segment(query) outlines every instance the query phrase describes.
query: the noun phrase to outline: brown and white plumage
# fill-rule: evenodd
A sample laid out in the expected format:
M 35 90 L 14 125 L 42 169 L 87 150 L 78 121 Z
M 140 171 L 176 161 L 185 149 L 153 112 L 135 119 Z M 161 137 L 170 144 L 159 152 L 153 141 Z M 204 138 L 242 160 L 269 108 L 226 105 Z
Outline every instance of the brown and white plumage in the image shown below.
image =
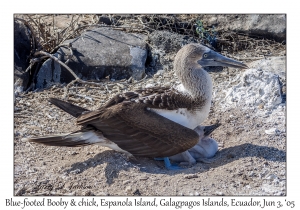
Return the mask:
M 164 157 L 174 155 L 184 151 L 194 146 L 198 141 L 198 136 L 197 132 L 180 125 L 149 110 L 146 104 L 142 104 L 123 101 L 112 106 L 104 107 L 98 110 L 87 112 L 84 108 L 84 113 L 77 118 L 77 124 L 82 126 L 81 130 L 69 134 L 53 136 L 49 136 L 29 139 L 28 141 L 55 146 L 81 146 L 93 144 L 98 144 L 103 146 L 107 146 L 118 151 L 124 152 L 129 155 L 151 157 Z M 58 99 L 51 98 L 50 102 L 63 109 L 74 116 L 77 113 L 76 106 Z M 68 109 L 69 105 L 73 109 Z M 79 111 L 82 108 L 78 107 Z
M 152 157 L 168 157 L 186 151 L 196 145 L 199 141 L 200 136 L 194 129 L 207 118 L 210 107 L 212 95 L 212 82 L 210 76 L 202 67 L 207 66 L 231 66 L 244 69 L 246 65 L 231 59 L 225 57 L 199 44 L 190 44 L 185 46 L 177 53 L 174 63 L 174 69 L 179 79 L 182 83 L 181 87 L 173 88 L 156 87 L 143 89 L 125 93 L 115 96 L 99 109 L 94 111 L 89 111 L 85 109 L 57 99 L 50 99 L 50 102 L 77 118 L 77 124 L 82 126 L 82 129 L 67 135 L 63 135 L 34 138 L 29 139 L 30 142 L 42 143 L 47 145 L 60 146 L 77 146 L 89 144 L 99 144 L 123 152 L 130 155 Z

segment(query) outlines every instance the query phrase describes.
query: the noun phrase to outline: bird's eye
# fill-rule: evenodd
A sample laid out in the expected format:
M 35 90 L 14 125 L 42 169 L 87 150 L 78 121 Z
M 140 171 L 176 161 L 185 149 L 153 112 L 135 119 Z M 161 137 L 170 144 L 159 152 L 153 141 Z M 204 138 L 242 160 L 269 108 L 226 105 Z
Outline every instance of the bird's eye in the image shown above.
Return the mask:
M 203 56 L 205 58 L 207 58 L 208 54 L 206 53 L 204 53 Z

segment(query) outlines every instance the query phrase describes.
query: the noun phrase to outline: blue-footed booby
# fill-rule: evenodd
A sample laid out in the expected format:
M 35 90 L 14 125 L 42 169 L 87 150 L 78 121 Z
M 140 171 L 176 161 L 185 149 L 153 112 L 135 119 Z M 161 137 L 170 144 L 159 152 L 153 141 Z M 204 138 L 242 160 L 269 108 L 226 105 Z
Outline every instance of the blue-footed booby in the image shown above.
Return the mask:
M 79 130 L 70 134 L 32 138 L 27 141 L 54 146 L 79 146 L 93 144 L 102 145 L 131 156 L 141 156 L 157 158 L 164 158 L 167 169 L 175 169 L 178 167 L 170 165 L 168 157 L 184 152 L 185 154 L 190 155 L 188 151 L 196 145 L 203 139 L 200 134 L 207 136 L 204 131 L 205 127 L 201 126 L 202 132 L 198 132 L 197 128 L 208 116 L 211 104 L 212 92 L 212 81 L 209 74 L 202 68 L 206 66 L 220 66 L 242 68 L 248 68 L 245 64 L 223 56 L 200 44 L 188 44 L 179 50 L 175 58 L 174 65 L 174 70 L 182 84 L 179 88 L 154 87 L 142 89 L 117 95 L 112 98 L 102 107 L 95 111 L 91 111 L 51 97 L 50 102 L 73 116 L 77 118 L 77 124 L 83 127 Z

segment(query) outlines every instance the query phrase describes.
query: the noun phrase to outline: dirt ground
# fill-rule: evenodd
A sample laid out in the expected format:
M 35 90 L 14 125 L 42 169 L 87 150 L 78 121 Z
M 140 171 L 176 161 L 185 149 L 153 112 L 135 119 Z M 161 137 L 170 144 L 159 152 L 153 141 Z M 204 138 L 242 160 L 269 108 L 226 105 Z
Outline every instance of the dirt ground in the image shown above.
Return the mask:
M 285 125 L 285 119 L 279 119 L 275 122 L 270 122 L 264 117 L 258 117 L 254 111 L 245 111 L 240 107 L 233 108 L 223 111 L 215 100 L 208 119 L 203 125 L 219 120 L 223 125 L 211 135 L 223 146 L 212 159 L 212 164 L 198 162 L 195 166 L 183 170 L 171 171 L 165 169 L 163 162 L 145 158 L 139 158 L 135 161 L 128 161 L 124 155 L 104 147 L 96 146 L 89 146 L 77 148 L 50 147 L 21 141 L 24 137 L 63 133 L 67 133 L 76 130 L 74 118 L 55 107 L 47 101 L 49 97 L 63 98 L 67 96 L 70 101 L 76 104 L 93 110 L 98 108 L 110 97 L 118 92 L 127 91 L 137 88 L 143 87 L 147 84 L 178 84 L 177 78 L 172 70 L 161 75 L 156 75 L 141 82 L 133 84 L 124 80 L 119 82 L 105 81 L 102 88 L 96 87 L 74 86 L 68 90 L 62 86 L 21 95 L 15 98 L 15 108 L 14 183 L 15 195 L 140 195 L 144 196 L 205 195 L 286 195 L 286 135 L 284 131 L 279 134 L 269 135 L 264 131 L 275 125 Z M 215 88 L 219 90 L 230 74 L 235 72 L 235 69 L 225 69 L 223 73 L 217 72 L 211 72 Z M 215 92 L 215 99 L 219 93 Z

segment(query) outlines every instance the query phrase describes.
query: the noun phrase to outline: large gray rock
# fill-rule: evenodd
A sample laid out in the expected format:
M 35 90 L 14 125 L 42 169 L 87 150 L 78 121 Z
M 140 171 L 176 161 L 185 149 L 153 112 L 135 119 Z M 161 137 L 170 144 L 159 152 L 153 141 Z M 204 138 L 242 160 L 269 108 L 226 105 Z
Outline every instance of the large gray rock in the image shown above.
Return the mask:
M 144 41 L 145 36 L 140 34 L 130 34 L 108 28 L 98 28 L 84 32 L 81 36 L 71 40 L 66 41 L 66 44 L 71 42 L 74 55 L 68 64 L 68 65 L 78 76 L 84 80 L 98 80 L 108 76 L 112 79 L 127 79 L 132 76 L 136 80 L 142 79 L 145 73 L 145 65 L 147 54 L 146 44 Z M 57 82 L 68 83 L 74 79 L 72 75 L 64 68 L 50 60 L 47 60 L 42 66 L 37 76 L 36 88 L 43 88 Z M 61 47 L 54 56 L 61 58 L 60 59 L 64 62 L 66 61 L 70 53 L 69 49 L 65 47 Z
M 15 92 L 21 92 L 25 89 L 27 88 L 29 80 L 29 72 L 25 72 L 25 71 L 29 65 L 29 57 L 31 49 L 31 41 L 30 34 L 26 26 L 21 22 L 15 20 L 14 23 L 14 76 L 15 74 L 14 79 Z
M 281 92 L 282 102 L 285 102 L 286 100 L 286 56 L 279 56 L 277 57 L 271 57 L 264 59 L 258 60 L 251 63 L 249 65 L 250 68 L 255 68 L 257 69 L 266 71 L 271 72 L 279 76 L 279 79 L 281 88 Z
M 228 105 L 230 104 L 239 105 L 242 107 L 252 108 L 256 108 L 262 106 L 267 110 L 273 110 L 277 105 L 281 104 L 282 100 L 281 96 L 280 85 L 278 75 L 271 72 L 260 69 L 247 69 L 242 75 L 239 83 L 228 90 L 227 94 L 225 99 Z
M 229 30 L 232 31 L 243 33 L 250 35 L 258 36 L 271 39 L 274 39 L 278 41 L 285 41 L 286 37 L 286 14 L 277 14 L 273 15 L 265 14 L 248 14 L 246 15 L 240 14 L 238 15 L 200 15 L 200 19 L 204 25 L 209 27 L 214 26 L 217 31 Z

